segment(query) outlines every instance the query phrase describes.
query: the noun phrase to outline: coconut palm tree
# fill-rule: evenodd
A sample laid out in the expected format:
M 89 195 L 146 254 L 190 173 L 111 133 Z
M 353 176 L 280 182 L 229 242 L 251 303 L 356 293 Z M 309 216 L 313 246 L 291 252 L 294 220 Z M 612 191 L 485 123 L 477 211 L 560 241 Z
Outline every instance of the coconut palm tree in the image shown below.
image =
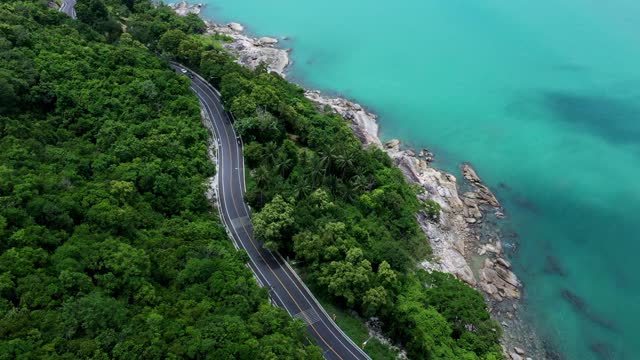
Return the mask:
M 335 164 L 338 170 L 341 171 L 341 178 L 344 179 L 348 170 L 354 166 L 353 153 L 348 151 L 344 151 L 336 155 L 335 160 Z

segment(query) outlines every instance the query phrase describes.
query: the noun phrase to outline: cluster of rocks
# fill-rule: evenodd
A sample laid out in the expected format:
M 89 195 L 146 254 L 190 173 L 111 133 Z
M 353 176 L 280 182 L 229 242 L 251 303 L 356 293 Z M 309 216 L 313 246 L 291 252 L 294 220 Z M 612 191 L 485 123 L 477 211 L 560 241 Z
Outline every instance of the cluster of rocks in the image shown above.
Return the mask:
M 180 2 L 168 4 L 168 6 L 174 10 L 177 14 L 181 16 L 185 16 L 191 14 L 199 15 L 204 5 L 200 3 L 190 5 L 185 1 Z
M 290 63 L 288 52 L 291 51 L 274 47 L 280 42 L 277 38 L 269 37 L 253 38 L 245 34 L 245 28 L 241 24 L 233 22 L 226 24 L 217 24 L 209 20 L 205 20 L 207 27 L 207 34 L 211 35 L 222 34 L 227 36 L 230 41 L 223 41 L 223 47 L 237 57 L 237 62 L 242 65 L 254 69 L 261 64 L 266 64 L 269 71 L 274 72 L 284 77 L 285 75 L 285 70 Z M 202 4 L 189 5 L 186 1 L 168 5 L 180 15 L 195 14 L 199 14 L 202 8 Z
M 480 233 L 476 229 L 488 212 L 502 214 L 499 201 L 482 181 L 470 164 L 462 164 L 461 169 L 464 179 L 472 190 L 460 195 L 460 185 L 454 175 L 431 167 L 429 163 L 433 156 L 426 148 L 417 154 L 410 150 L 403 150 L 399 140 L 394 139 L 382 144 L 384 149 L 410 182 L 420 185 L 424 191 L 418 197 L 421 201 L 430 200 L 437 202 L 441 208 L 441 213 L 437 220 L 430 217 L 423 213 L 417 215 L 418 222 L 429 239 L 433 252 L 433 259 L 422 261 L 421 266 L 429 271 L 433 270 L 450 273 L 485 293 L 492 313 L 496 318 L 506 318 L 502 323 L 505 328 L 511 325 L 520 329 L 524 326 L 514 318 L 513 312 L 518 306 L 513 300 L 520 299 L 522 286 L 516 275 L 512 272 L 510 263 L 502 257 L 502 245 L 498 237 L 484 244 L 480 244 Z M 525 359 L 519 352 L 507 352 L 506 345 L 520 344 L 531 341 L 523 330 L 521 334 L 509 335 L 505 341 L 505 353 L 515 359 Z M 478 269 L 471 269 L 472 258 L 483 257 L 482 266 Z
M 305 96 L 322 108 L 328 107 L 348 120 L 355 133 L 366 146 L 376 146 L 384 149 L 410 182 L 420 185 L 425 191 L 419 195 L 420 200 L 432 200 L 438 203 L 442 210 L 439 220 L 435 221 L 424 214 L 417 214 L 419 224 L 430 240 L 434 255 L 434 261 L 424 260 L 421 265 L 427 269 L 451 273 L 472 286 L 476 286 L 497 301 L 520 298 L 520 283 L 507 261 L 500 257 L 501 245 L 498 240 L 497 245 L 487 244 L 483 251 L 476 251 L 487 258 L 476 276 L 469 265 L 469 258 L 477 253 L 469 250 L 481 247 L 471 226 L 482 221 L 485 211 L 489 209 L 494 210 L 497 216 L 502 214 L 498 200 L 469 164 L 463 164 L 461 168 L 463 176 L 473 189 L 460 196 L 459 185 L 455 176 L 431 167 L 430 163 L 435 155 L 427 149 L 423 149 L 417 154 L 410 149 L 402 150 L 400 140 L 394 139 L 383 144 L 378 137 L 378 127 L 376 115 L 366 111 L 361 105 L 342 98 L 332 98 L 324 96 L 317 90 L 306 90 Z
M 241 24 L 235 23 L 231 23 L 222 25 L 207 21 L 207 33 L 212 35 L 219 34 L 224 34 L 231 40 L 228 42 L 223 42 L 223 46 L 231 53 L 237 57 L 237 62 L 254 70 L 260 64 L 266 64 L 269 71 L 274 72 L 284 77 L 285 71 L 290 62 L 287 50 L 274 47 L 279 43 L 278 39 L 271 37 L 252 38 L 244 33 L 244 28 Z
M 462 174 L 475 190 L 466 192 L 460 197 L 459 192 L 459 185 L 454 175 L 430 167 L 423 150 L 422 156 L 415 156 L 412 150 L 401 150 L 401 143 L 395 139 L 385 143 L 384 148 L 397 166 L 402 170 L 408 180 L 423 187 L 424 192 L 419 196 L 420 200 L 432 200 L 438 203 L 442 210 L 437 222 L 421 213 L 417 219 L 431 242 L 436 261 L 425 261 L 421 264 L 428 269 L 449 272 L 471 285 L 477 286 L 498 301 L 505 298 L 516 299 L 520 297 L 520 282 L 512 271 L 510 263 L 501 257 L 501 245 L 499 241 L 494 244 L 481 245 L 471 226 L 480 222 L 484 216 L 484 209 L 497 209 L 500 205 L 494 194 L 483 184 L 481 179 L 469 164 L 463 164 Z M 466 250 L 470 248 L 478 248 L 476 253 L 486 257 L 477 277 L 470 267 L 468 259 L 476 254 Z
M 427 149 L 425 148 L 418 153 L 417 157 L 420 158 L 424 159 L 427 163 L 431 163 L 435 157 L 435 154 L 434 154 Z
M 345 119 L 349 121 L 354 133 L 366 146 L 371 145 L 382 147 L 382 143 L 378 137 L 378 129 L 377 116 L 367 111 L 360 105 L 339 97 L 333 98 L 323 96 L 320 91 L 314 90 L 307 90 L 304 95 L 313 102 L 317 104 L 321 110 L 327 106 Z
M 514 347 L 512 351 L 509 354 L 511 360 L 532 360 L 532 358 L 528 357 L 524 358 L 525 352 L 522 348 L 518 347 Z
M 492 259 L 486 258 L 482 268 L 480 271 L 480 281 L 479 283 L 483 291 L 484 291 L 495 300 L 500 301 L 506 298 L 513 299 L 520 299 L 520 290 L 521 285 L 519 280 L 511 270 L 511 264 L 502 258 Z
M 475 171 L 470 165 L 465 163 L 461 165 L 461 171 L 463 176 L 474 189 L 474 191 L 464 193 L 463 196 L 464 202 L 467 207 L 465 210 L 465 214 L 467 222 L 472 224 L 480 221 L 483 216 L 480 206 L 488 206 L 496 209 L 495 213 L 496 217 L 501 219 L 504 218 L 504 213 L 499 210 L 501 206 L 498 200 L 488 187 L 482 183 L 482 181 Z
M 400 360 L 404 360 L 408 359 L 406 352 L 401 346 L 392 342 L 392 340 L 384 335 L 383 326 L 385 324 L 376 317 L 370 317 L 365 323 L 368 330 L 369 337 L 377 339 L 381 343 L 389 347 L 393 351 L 397 353 L 396 359 Z M 358 318 L 360 316 L 357 314 L 351 314 Z

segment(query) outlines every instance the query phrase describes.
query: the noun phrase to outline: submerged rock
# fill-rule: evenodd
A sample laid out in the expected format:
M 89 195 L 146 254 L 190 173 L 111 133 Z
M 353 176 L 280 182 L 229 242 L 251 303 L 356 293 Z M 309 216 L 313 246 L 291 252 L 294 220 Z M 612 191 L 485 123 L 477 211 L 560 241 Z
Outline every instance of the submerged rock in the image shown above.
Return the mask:
M 589 349 L 600 359 L 605 360 L 614 359 L 614 352 L 612 347 L 608 344 L 600 342 L 598 342 L 590 344 Z
M 562 277 L 566 277 L 567 275 L 566 273 L 560 264 L 557 258 L 554 256 L 549 255 L 548 257 L 547 255 L 545 262 L 544 271 L 549 274 L 558 275 Z
M 567 289 L 563 289 L 561 292 L 562 297 L 570 303 L 576 310 L 596 324 L 604 328 L 614 332 L 618 332 L 617 326 L 610 320 L 602 317 L 598 315 L 592 311 L 584 300 L 576 294 L 571 291 Z

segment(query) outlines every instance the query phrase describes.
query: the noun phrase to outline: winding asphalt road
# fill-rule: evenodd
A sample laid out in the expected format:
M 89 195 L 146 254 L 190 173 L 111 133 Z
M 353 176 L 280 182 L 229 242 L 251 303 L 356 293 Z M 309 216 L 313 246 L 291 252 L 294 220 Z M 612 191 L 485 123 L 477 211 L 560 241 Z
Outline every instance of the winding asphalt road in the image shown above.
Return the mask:
M 266 251 L 254 238 L 249 209 L 244 202 L 245 185 L 244 162 L 242 151 L 242 141 L 236 134 L 229 115 L 223 108 L 218 91 L 200 76 L 194 73 L 191 88 L 199 98 L 206 121 L 210 122 L 214 130 L 217 147 L 218 197 L 221 218 L 236 248 L 245 250 L 250 258 L 249 265 L 260 285 L 269 289 L 269 294 L 272 302 L 283 308 L 293 317 L 304 321 L 310 334 L 317 339 L 317 344 L 322 348 L 325 359 L 370 359 L 335 323 L 318 302 L 303 282 L 284 259 L 279 254 Z M 184 66 L 172 62 L 172 66 L 179 74 Z
M 63 3 L 59 10 L 59 11 L 64 13 L 66 14 L 73 19 L 76 19 L 76 13 L 75 8 L 76 0 L 63 0 Z

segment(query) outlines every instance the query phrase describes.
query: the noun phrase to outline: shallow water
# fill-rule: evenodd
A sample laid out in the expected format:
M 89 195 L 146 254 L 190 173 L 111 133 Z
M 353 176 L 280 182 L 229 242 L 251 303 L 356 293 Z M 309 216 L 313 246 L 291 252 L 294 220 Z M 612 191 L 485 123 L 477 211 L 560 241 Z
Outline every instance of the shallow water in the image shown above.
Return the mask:
M 210 0 L 203 16 L 248 24 L 250 33 L 292 38 L 282 45 L 294 48 L 291 78 L 306 85 L 352 97 L 379 113 L 383 138 L 398 138 L 415 147 L 427 146 L 438 155 L 437 165 L 455 172 L 458 162 L 470 161 L 503 202 L 510 218 L 507 226 L 518 234 L 512 259 L 518 274 L 524 280 L 529 314 L 538 329 L 567 359 L 636 359 L 640 345 L 640 283 L 636 278 L 636 258 L 640 252 L 640 40 L 640 3 L 636 0 L 542 0 L 526 2 L 509 0 L 398 0 L 391 2 L 352 0 L 297 1 L 291 0 Z

